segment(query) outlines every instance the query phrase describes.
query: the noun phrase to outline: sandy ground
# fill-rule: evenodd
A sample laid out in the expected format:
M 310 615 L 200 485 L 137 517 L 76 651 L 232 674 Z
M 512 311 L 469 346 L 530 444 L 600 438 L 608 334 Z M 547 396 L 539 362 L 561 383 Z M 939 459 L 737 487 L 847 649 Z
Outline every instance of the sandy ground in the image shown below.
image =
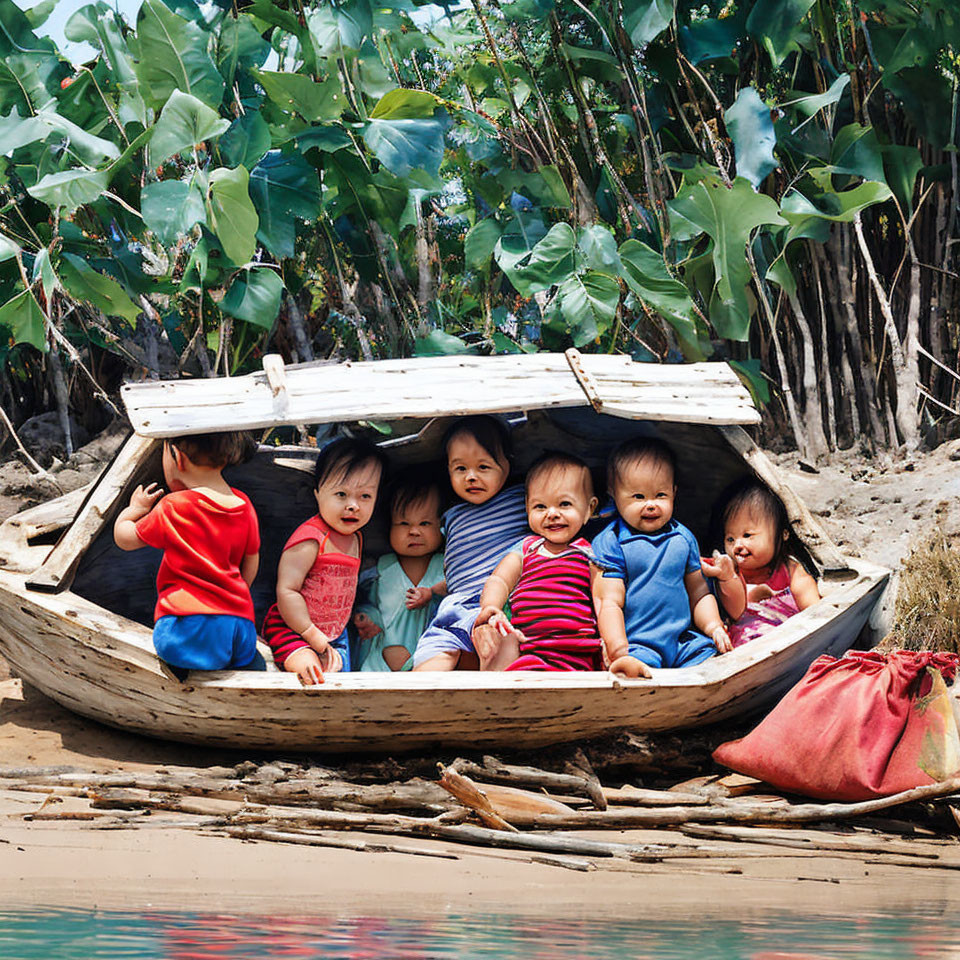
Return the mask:
M 576 917 L 623 913 L 645 903 L 646 915 L 715 908 L 729 917 L 776 907 L 822 913 L 923 909 L 954 912 L 960 902 L 960 873 L 941 869 L 906 869 L 829 856 L 771 856 L 770 848 L 738 845 L 726 859 L 689 860 L 665 864 L 605 863 L 603 869 L 580 874 L 511 854 L 416 839 L 409 846 L 447 852 L 451 857 L 361 852 L 239 841 L 166 827 L 160 814 L 138 829 L 105 830 L 84 821 L 30 822 L 23 817 L 41 806 L 42 796 L 0 790 L 0 903 L 132 908 L 149 904 L 177 909 L 213 905 L 220 911 L 310 913 L 320 896 L 330 908 L 353 916 L 363 912 L 416 914 L 434 908 Z M 794 455 L 775 458 L 788 479 L 843 550 L 895 569 L 913 541 L 937 527 L 951 534 L 960 530 L 960 441 L 908 460 L 869 462 L 851 453 L 815 474 L 801 470 Z M 109 729 L 73 715 L 11 677 L 0 660 L 0 766 L 71 764 L 90 771 L 232 764 L 243 758 L 236 754 L 163 743 Z M 29 484 L 21 466 L 0 465 L 0 518 L 44 496 Z M 63 489 L 87 482 L 116 439 L 107 437 L 87 464 L 63 468 Z M 606 831 L 604 840 L 678 840 L 676 834 Z M 55 809 L 80 809 L 87 801 L 71 798 Z

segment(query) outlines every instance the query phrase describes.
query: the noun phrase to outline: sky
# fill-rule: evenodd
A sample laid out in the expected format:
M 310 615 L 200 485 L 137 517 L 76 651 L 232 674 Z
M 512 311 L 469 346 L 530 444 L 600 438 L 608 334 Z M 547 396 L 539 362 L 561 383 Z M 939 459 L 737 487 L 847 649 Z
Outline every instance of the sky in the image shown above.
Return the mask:
M 59 0 L 47 21 L 36 30 L 39 35 L 52 37 L 61 52 L 75 64 L 92 58 L 95 54 L 95 49 L 86 43 L 78 44 L 67 41 L 64 34 L 65 25 L 74 12 L 93 1 L 91 0 Z M 142 0 L 106 0 L 109 4 L 119 11 L 129 22 L 133 22 Z M 17 5 L 25 11 L 38 4 L 33 0 L 17 0 Z

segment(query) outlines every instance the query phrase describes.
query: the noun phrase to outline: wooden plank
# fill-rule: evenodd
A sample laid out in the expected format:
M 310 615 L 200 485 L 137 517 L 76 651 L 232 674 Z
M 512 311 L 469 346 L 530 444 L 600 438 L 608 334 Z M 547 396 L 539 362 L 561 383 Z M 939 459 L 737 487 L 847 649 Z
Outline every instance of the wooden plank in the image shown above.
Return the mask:
M 118 511 L 120 499 L 137 473 L 160 448 L 160 441 L 134 434 L 127 441 L 90 491 L 74 520 L 37 570 L 31 575 L 26 584 L 28 588 L 48 592 L 57 592 L 68 587 L 84 553 Z
M 264 372 L 230 378 L 151 382 L 125 385 L 122 392 L 131 420 L 138 434 L 163 437 L 221 429 L 226 422 L 236 429 L 263 428 L 288 423 L 312 423 L 374 419 L 390 420 L 584 406 L 589 402 L 562 353 L 479 357 L 443 357 L 284 368 L 285 390 L 274 392 L 279 372 L 272 370 L 273 384 Z M 640 364 L 619 356 L 593 355 L 581 357 L 584 374 L 596 381 L 598 397 L 606 408 L 608 396 L 629 418 L 753 424 L 759 419 L 743 386 L 726 364 Z
M 841 573 L 850 569 L 850 564 L 803 502 L 782 479 L 774 466 L 741 427 L 728 425 L 717 427 L 733 448 L 740 453 L 758 478 L 764 482 L 783 502 L 792 529 L 824 574 Z

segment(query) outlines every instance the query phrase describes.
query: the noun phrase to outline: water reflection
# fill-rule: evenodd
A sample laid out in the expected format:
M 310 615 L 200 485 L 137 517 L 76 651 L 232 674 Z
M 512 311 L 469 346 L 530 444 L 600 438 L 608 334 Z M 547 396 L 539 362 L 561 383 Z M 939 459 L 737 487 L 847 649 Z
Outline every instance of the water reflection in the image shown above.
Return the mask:
M 863 916 L 849 919 L 781 913 L 748 920 L 694 918 L 684 921 L 611 922 L 602 920 L 525 918 L 498 914 L 448 914 L 433 920 L 388 917 L 259 917 L 196 913 L 59 910 L 0 911 L 0 960 L 123 960 L 269 960 L 273 958 L 338 958 L 364 960 L 480 960 L 493 957 L 508 960 L 615 960 L 828 960 L 851 957 L 860 960 L 960 958 L 960 917 L 913 913 L 897 916 Z

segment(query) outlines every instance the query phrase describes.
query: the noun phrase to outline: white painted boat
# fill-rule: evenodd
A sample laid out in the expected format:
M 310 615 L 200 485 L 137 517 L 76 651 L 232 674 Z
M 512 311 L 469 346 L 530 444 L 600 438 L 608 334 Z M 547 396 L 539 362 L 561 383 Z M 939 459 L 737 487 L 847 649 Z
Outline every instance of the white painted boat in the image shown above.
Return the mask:
M 285 367 L 268 357 L 263 372 L 229 379 L 127 384 L 123 396 L 135 432 L 91 488 L 23 512 L 0 526 L 0 651 L 19 675 L 57 702 L 86 717 L 154 737 L 208 745 L 319 751 L 399 751 L 431 747 L 532 747 L 596 736 L 617 730 L 659 731 L 704 725 L 759 708 L 783 695 L 817 655 L 846 651 L 860 634 L 888 579 L 888 570 L 843 555 L 743 429 L 760 420 L 746 390 L 726 364 L 650 365 L 615 356 L 585 356 L 564 354 L 439 358 Z M 331 674 L 320 687 L 303 688 L 292 673 L 229 671 L 191 674 L 181 684 L 153 652 L 150 628 L 159 555 L 152 549 L 123 554 L 112 543 L 112 521 L 136 483 L 159 479 L 161 438 L 219 429 L 255 429 L 287 424 L 380 422 L 392 431 L 385 444 L 395 465 L 432 460 L 451 416 L 484 412 L 509 413 L 521 470 L 544 448 L 564 448 L 600 465 L 613 445 L 633 433 L 661 436 L 674 447 L 679 463 L 678 518 L 703 537 L 714 498 L 730 481 L 753 471 L 780 494 L 809 565 L 819 576 L 824 599 L 759 640 L 693 668 L 658 671 L 652 680 L 620 680 L 605 674 L 461 673 Z M 315 453 L 307 447 L 261 448 L 252 461 L 229 472 L 229 481 L 249 493 L 260 516 L 263 541 L 261 573 L 253 587 L 259 613 L 270 602 L 277 559 L 288 534 L 313 511 L 308 475 Z

